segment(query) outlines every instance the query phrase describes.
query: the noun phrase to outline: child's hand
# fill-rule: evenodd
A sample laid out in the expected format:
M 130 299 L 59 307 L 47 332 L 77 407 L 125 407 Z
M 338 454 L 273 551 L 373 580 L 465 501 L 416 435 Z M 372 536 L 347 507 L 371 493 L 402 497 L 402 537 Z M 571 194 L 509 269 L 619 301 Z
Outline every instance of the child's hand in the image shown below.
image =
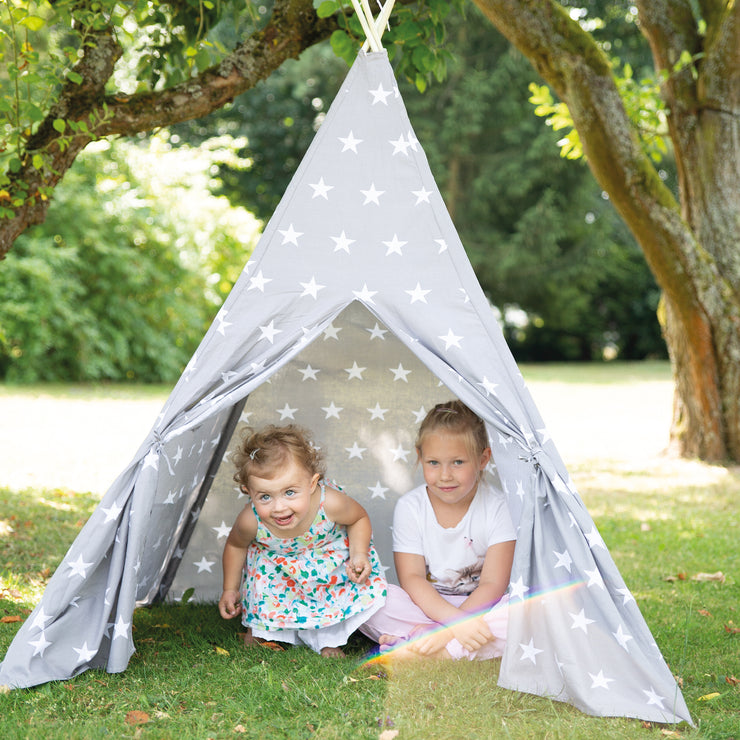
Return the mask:
M 494 637 L 489 628 L 487 622 L 480 616 L 454 624 L 450 629 L 452 633 L 450 637 L 454 636 L 461 644 L 464 648 L 470 651 L 476 650 L 494 639 Z
M 240 614 L 242 610 L 241 601 L 241 595 L 239 591 L 231 590 L 227 590 L 223 592 L 218 604 L 220 615 L 225 619 L 230 619 Z
M 367 580 L 371 572 L 371 565 L 367 554 L 359 554 L 351 557 L 345 567 L 349 578 L 353 583 L 361 584 Z
M 430 633 L 412 641 L 409 645 L 409 649 L 420 656 L 431 657 L 444 650 L 447 644 L 453 637 L 449 628 L 443 628 L 439 627 L 435 630 L 432 626 Z M 429 631 L 429 625 L 424 628 Z

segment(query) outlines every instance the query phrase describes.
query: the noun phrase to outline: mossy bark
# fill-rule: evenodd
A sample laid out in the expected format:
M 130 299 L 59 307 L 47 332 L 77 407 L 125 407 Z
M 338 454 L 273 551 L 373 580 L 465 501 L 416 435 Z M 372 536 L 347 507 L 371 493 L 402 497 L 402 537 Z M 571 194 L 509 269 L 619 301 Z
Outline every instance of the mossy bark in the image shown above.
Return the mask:
M 700 4 L 707 30 L 703 35 L 688 0 L 636 0 L 641 29 L 650 43 L 657 70 L 669 73 L 661 91 L 668 108 L 669 129 L 679 173 L 679 199 L 674 198 L 641 146 L 618 93 L 609 64 L 593 40 L 554 0 L 474 0 L 495 26 L 529 58 L 535 68 L 569 107 L 591 170 L 639 242 L 650 267 L 664 293 L 664 331 L 676 382 L 671 449 L 681 455 L 716 461 L 740 461 L 740 196 L 740 5 L 730 0 L 706 0 Z M 694 60 L 690 65 L 675 67 L 686 50 Z

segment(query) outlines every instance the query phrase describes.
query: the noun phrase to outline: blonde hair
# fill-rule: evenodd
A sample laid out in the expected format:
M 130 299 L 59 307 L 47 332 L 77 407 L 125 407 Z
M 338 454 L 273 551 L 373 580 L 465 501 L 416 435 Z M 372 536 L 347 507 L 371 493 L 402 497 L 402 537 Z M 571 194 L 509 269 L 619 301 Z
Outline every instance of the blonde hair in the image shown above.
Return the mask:
M 430 434 L 437 432 L 443 432 L 462 436 L 467 450 L 475 457 L 479 457 L 489 446 L 488 436 L 485 424 L 478 416 L 459 400 L 455 399 L 447 402 L 438 404 L 426 415 L 419 428 L 415 445 L 420 456 L 424 438 Z
M 270 473 L 286 463 L 290 457 L 299 465 L 305 468 L 311 475 L 318 474 L 323 477 L 326 471 L 323 455 L 320 450 L 312 444 L 310 432 L 299 426 L 291 424 L 283 426 L 270 425 L 256 432 L 248 428 L 244 438 L 234 455 L 235 472 L 234 479 L 241 486 L 246 487 L 249 475 Z

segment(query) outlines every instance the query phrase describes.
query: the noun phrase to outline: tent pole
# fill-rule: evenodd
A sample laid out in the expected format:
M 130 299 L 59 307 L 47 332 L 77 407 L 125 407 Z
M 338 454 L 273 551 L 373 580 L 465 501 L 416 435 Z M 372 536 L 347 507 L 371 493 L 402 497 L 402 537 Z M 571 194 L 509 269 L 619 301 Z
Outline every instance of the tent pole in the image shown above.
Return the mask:
M 249 396 L 245 396 L 241 401 L 237 402 L 230 413 L 223 430 L 219 443 L 214 452 L 194 505 L 195 510 L 200 511 L 210 490 L 239 419 Z M 151 604 L 157 604 L 163 602 L 175 577 L 177 571 L 181 562 L 180 558 L 172 557 L 168 563 L 159 586 L 158 592 Z M 191 516 L 187 524 L 181 533 L 176 548 L 184 552 L 187 547 L 198 520 Z

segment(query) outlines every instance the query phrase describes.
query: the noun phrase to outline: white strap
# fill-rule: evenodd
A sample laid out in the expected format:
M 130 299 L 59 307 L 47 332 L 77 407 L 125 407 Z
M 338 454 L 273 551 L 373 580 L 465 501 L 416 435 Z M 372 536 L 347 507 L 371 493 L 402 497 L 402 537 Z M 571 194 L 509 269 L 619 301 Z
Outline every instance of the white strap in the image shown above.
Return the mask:
M 381 6 L 381 10 L 377 19 L 374 19 L 369 4 L 368 0 L 350 0 L 366 35 L 366 40 L 362 47 L 365 52 L 368 47 L 375 53 L 383 49 L 381 41 L 382 32 L 387 23 L 394 4 L 395 0 L 386 0 L 386 4 Z

